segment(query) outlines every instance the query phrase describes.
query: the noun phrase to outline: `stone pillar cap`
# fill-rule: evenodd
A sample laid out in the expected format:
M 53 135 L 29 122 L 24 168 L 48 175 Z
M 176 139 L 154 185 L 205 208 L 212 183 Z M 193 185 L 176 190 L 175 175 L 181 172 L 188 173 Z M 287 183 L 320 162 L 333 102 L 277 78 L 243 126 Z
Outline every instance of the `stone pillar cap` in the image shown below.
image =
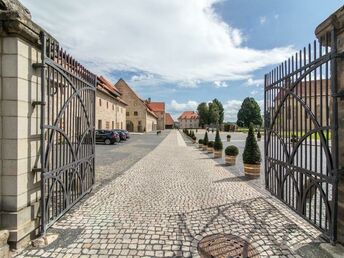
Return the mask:
M 344 31 L 344 4 L 343 6 L 336 11 L 336 12 L 331 15 L 324 21 L 319 25 L 317 27 L 315 31 L 315 34 L 318 39 L 319 39 L 334 28 L 339 32 Z

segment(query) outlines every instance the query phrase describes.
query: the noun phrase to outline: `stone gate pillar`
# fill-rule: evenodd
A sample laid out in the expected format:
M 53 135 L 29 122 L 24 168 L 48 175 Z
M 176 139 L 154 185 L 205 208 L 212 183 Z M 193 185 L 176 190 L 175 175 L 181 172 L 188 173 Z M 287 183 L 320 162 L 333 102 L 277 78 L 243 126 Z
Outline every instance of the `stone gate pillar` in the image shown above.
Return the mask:
M 340 171 L 338 190 L 338 205 L 337 228 L 337 236 L 338 242 L 344 244 L 344 169 L 344 111 L 344 99 L 338 98 L 338 162 Z M 321 37 L 335 29 L 335 37 L 337 44 L 337 49 L 338 53 L 344 52 L 344 6 L 329 17 L 317 27 L 315 33 L 318 39 L 321 40 Z M 344 90 L 344 58 L 336 58 L 336 63 L 337 78 L 336 76 L 337 85 L 336 94 L 341 94 Z
M 39 62 L 41 58 L 39 36 L 41 28 L 31 21 L 31 13 L 16 0 L 0 0 L 0 230 L 5 229 L 9 234 L 8 242 L 12 248 L 16 248 L 27 245 L 31 239 L 35 237 L 39 231 L 40 173 L 34 168 L 39 168 L 40 134 L 40 108 L 31 104 L 35 101 L 40 101 L 40 69 L 33 69 L 33 64 Z

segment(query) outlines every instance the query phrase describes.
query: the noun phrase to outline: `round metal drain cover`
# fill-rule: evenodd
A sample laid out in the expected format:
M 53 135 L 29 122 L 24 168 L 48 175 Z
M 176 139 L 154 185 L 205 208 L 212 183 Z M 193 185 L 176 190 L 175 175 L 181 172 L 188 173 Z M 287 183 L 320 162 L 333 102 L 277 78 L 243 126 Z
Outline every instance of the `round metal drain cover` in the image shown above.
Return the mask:
M 259 257 L 259 253 L 257 251 L 253 246 L 243 239 L 237 236 L 228 234 L 216 234 L 204 237 L 198 244 L 198 252 L 202 258 L 227 258 L 236 257 L 251 258 L 255 258 Z

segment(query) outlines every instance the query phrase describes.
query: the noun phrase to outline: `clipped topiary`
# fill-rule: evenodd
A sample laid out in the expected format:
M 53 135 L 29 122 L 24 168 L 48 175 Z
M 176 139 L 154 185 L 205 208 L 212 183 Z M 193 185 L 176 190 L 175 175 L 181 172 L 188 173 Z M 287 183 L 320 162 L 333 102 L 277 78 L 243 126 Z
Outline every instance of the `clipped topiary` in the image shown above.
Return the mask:
M 204 145 L 208 145 L 209 140 L 208 139 L 208 135 L 206 131 L 205 133 L 205 137 L 204 135 L 203 143 Z
M 233 145 L 228 146 L 225 150 L 225 155 L 232 156 L 236 157 L 239 153 L 239 149 L 235 146 Z
M 203 144 L 203 139 L 199 139 L 198 142 L 199 144 Z
M 246 141 L 244 150 L 243 155 L 243 160 L 244 164 L 260 164 L 261 162 L 261 155 L 260 150 L 255 137 L 254 134 L 254 130 L 252 125 L 250 125 L 248 135 L 246 139 Z
M 210 148 L 213 148 L 214 146 L 214 141 L 209 141 L 207 146 Z
M 223 145 L 220 137 L 219 130 L 217 130 L 216 133 L 214 145 L 214 150 L 219 151 L 223 150 Z

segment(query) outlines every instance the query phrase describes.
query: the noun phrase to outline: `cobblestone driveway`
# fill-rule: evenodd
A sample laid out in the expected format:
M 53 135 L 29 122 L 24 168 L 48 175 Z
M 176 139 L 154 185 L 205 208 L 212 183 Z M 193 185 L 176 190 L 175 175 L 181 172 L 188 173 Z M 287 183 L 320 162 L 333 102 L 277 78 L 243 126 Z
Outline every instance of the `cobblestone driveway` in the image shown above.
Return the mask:
M 251 186 L 222 167 L 195 148 L 181 143 L 178 131 L 172 131 L 160 145 L 119 177 L 111 181 L 53 226 L 57 229 L 63 229 L 76 232 L 68 239 L 60 239 L 44 249 L 28 249 L 21 256 L 48 257 L 115 257 L 134 257 L 138 256 L 153 257 L 197 257 L 197 244 L 204 236 L 217 233 L 228 233 L 237 235 L 249 241 L 260 253 L 261 257 L 285 256 L 296 257 L 295 249 L 316 240 L 320 233 L 271 197 Z

